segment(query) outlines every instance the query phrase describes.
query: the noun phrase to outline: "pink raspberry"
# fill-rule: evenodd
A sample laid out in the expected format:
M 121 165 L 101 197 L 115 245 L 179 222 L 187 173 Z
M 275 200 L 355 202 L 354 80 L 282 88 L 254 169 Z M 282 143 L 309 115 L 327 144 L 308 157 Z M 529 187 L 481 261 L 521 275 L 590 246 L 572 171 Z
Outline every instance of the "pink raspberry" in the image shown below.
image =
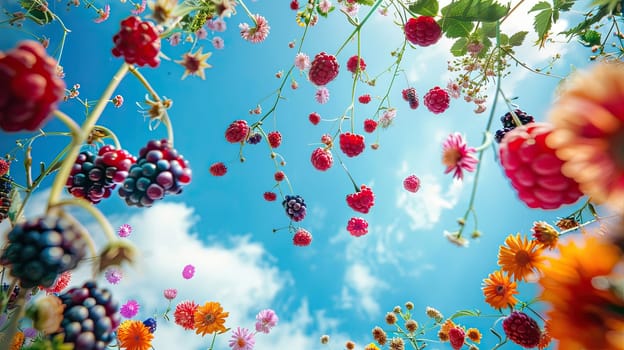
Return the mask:
M 225 135 L 226 140 L 231 143 L 235 143 L 244 142 L 248 136 L 250 132 L 250 128 L 245 120 L 237 120 L 232 122 L 226 130 Z
M 364 151 L 365 147 L 364 138 L 362 135 L 354 134 L 347 132 L 340 134 L 339 139 L 340 143 L 340 147 L 343 153 L 344 153 L 349 157 L 354 157 L 358 155 Z
M 9 132 L 16 132 L 24 130 L 34 131 L 40 128 L 50 118 L 58 103 L 64 96 L 66 86 L 63 80 L 56 75 L 56 62 L 52 57 L 48 56 L 44 48 L 39 42 L 28 40 L 22 42 L 14 49 L 5 53 L 0 52 L 0 103 L 0 129 Z
M 318 86 L 323 86 L 335 79 L 339 72 L 339 65 L 337 61 L 335 56 L 326 54 L 325 52 L 320 52 L 322 53 L 317 54 L 312 62 L 308 75 L 311 82 Z
M 141 66 L 148 65 L 152 67 L 157 67 L 160 62 L 159 54 L 161 47 L 161 40 L 158 32 L 156 28 L 151 22 L 143 21 L 138 16 L 131 16 L 121 21 L 121 29 L 113 38 L 115 46 L 112 50 L 113 56 L 119 57 L 123 56 L 126 63 Z
M 366 64 L 363 59 L 364 58 L 359 57 L 359 70 L 358 67 L 358 57 L 359 56 L 355 55 L 351 57 L 350 57 L 348 61 L 347 62 L 347 70 L 354 74 L 359 71 L 364 71 L 366 68 Z
M 365 120 L 364 121 L 364 130 L 369 133 L 370 133 L 374 132 L 377 126 L 377 122 L 371 119 L 367 119 Z
M 274 177 L 275 181 L 280 182 L 284 180 L 285 176 L 284 172 L 280 171 L 277 171 L 274 175 Z
M 8 173 L 10 167 L 10 163 L 3 159 L 0 159 L 0 177 L 3 176 Z
M 413 44 L 425 47 L 436 43 L 441 38 L 442 34 L 441 28 L 433 17 L 425 16 L 420 16 L 416 18 L 410 18 L 405 25 L 404 29 L 407 40 Z
M 356 211 L 364 214 L 368 213 L 370 209 L 374 204 L 374 194 L 371 189 L 365 185 L 361 185 L 361 189 L 357 192 L 352 194 L 347 195 L 346 200 L 349 207 Z
M 415 175 L 410 175 L 404 179 L 403 184 L 404 187 L 407 191 L 415 193 L 419 190 L 420 186 L 420 179 Z
M 296 232 L 293 237 L 293 244 L 296 246 L 309 246 L 311 243 L 312 239 L 312 235 L 306 230 L 301 228 L 296 231 Z
M 282 138 L 281 133 L 278 131 L 275 131 L 268 133 L 267 137 L 268 141 L 272 148 L 276 148 L 280 146 Z
M 312 152 L 311 159 L 312 165 L 317 169 L 321 171 L 325 171 L 330 168 L 333 164 L 333 159 L 331 151 L 327 149 L 319 147 Z
M 358 97 L 358 101 L 363 104 L 367 104 L 371 101 L 371 97 L 370 94 L 365 94 Z
M 313 125 L 317 125 L 321 120 L 321 118 L 319 114 L 315 112 L 309 114 L 309 120 Z
M 446 90 L 439 88 L 441 87 L 436 86 L 427 92 L 423 99 L 426 107 L 433 113 L 438 114 L 444 112 L 449 106 L 450 102 L 450 98 Z
M 517 311 L 513 311 L 510 315 L 503 320 L 503 329 L 508 338 L 517 344 L 525 348 L 535 348 L 539 343 L 541 335 L 541 331 L 536 321 L 524 313 Z
M 264 192 L 263 196 L 265 200 L 271 202 L 271 201 L 275 201 L 277 196 L 276 197 L 276 193 L 272 192 Z
M 464 344 L 465 340 L 465 334 L 464 330 L 458 327 L 454 327 L 450 329 L 448 333 L 449 337 L 449 341 L 451 345 L 454 350 L 458 350 L 461 349 Z
M 221 176 L 225 175 L 227 171 L 227 167 L 221 162 L 218 162 L 213 164 L 209 167 L 209 171 L 211 175 L 216 176 Z
M 348 232 L 353 236 L 355 237 L 359 237 L 368 233 L 368 223 L 365 219 L 358 217 L 353 217 L 348 221 L 347 228 Z

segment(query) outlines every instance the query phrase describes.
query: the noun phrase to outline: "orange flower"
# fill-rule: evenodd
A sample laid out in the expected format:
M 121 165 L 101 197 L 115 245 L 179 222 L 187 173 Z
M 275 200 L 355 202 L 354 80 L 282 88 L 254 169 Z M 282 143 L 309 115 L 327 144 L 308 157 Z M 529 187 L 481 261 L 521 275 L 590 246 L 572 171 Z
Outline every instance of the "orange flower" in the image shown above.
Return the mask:
M 142 322 L 138 320 L 125 320 L 119 327 L 117 331 L 117 335 L 120 347 L 129 350 L 148 350 L 152 347 L 151 343 L 154 337 L 154 336 Z
M 438 336 L 441 341 L 446 342 L 444 341 L 449 341 L 449 333 L 450 329 L 455 328 L 455 325 L 452 320 L 448 319 L 441 325 L 440 330 L 438 333 Z
M 500 309 L 509 306 L 514 307 L 518 300 L 513 296 L 519 293 L 517 290 L 517 284 L 510 279 L 509 275 L 499 270 L 492 273 L 485 279 L 483 281 L 484 286 L 482 288 L 485 297 L 485 301 L 491 306 L 496 309 Z
M 16 332 L 13 338 L 11 345 L 10 350 L 19 350 L 21 349 L 23 344 L 24 344 L 25 336 L 23 332 L 17 331 L 19 332 Z
M 547 315 L 549 319 L 548 330 L 551 337 L 559 340 L 558 349 L 583 349 L 624 350 L 624 319 L 615 311 L 624 309 L 624 300 L 616 296 L 609 286 L 605 286 L 606 278 L 621 278 L 623 275 L 615 275 L 614 270 L 620 258 L 619 249 L 615 246 L 596 237 L 586 237 L 582 244 L 572 241 L 559 247 L 561 256 L 549 257 L 539 282 L 542 288 L 540 299 L 550 305 Z
M 521 238 L 519 233 L 516 236 L 510 235 L 505 239 L 505 245 L 500 247 L 498 258 L 498 264 L 504 272 L 508 272 L 515 280 L 525 280 L 528 275 L 539 269 L 542 259 L 541 252 L 537 246 L 537 241 L 529 241 L 527 237 Z
M 229 312 L 224 312 L 219 302 L 208 302 L 197 309 L 194 316 L 195 322 L 195 333 L 203 335 L 219 332 L 221 333 L 226 331 L 226 327 L 224 326 L 225 318 L 229 316 Z
M 544 248 L 552 249 L 556 247 L 558 241 L 559 233 L 556 229 L 547 223 L 542 221 L 537 221 L 539 222 L 535 222 L 532 228 L 533 236 L 540 244 Z
M 482 335 L 480 332 L 477 328 L 471 328 L 466 331 L 466 336 L 472 341 L 476 343 L 480 343 L 481 337 L 482 339 Z

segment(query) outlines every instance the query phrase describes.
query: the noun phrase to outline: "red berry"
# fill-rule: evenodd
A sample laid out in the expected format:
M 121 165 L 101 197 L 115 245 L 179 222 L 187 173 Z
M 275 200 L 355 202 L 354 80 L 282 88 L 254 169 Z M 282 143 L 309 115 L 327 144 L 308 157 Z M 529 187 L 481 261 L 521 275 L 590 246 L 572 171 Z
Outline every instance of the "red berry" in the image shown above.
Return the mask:
M 309 121 L 314 125 L 316 125 L 320 122 L 321 118 L 319 114 L 315 112 L 314 112 L 310 114 L 309 115 Z
M 310 245 L 312 240 L 312 235 L 306 230 L 301 228 L 296 231 L 296 232 L 293 237 L 293 244 L 296 246 L 308 246 Z
M 333 141 L 331 136 L 328 134 L 324 134 L 323 136 L 322 134 L 321 141 L 322 143 L 328 146 L 332 145 Z
M 458 327 L 454 327 L 449 330 L 448 334 L 449 338 L 449 341 L 451 345 L 454 350 L 458 350 L 462 348 L 464 344 L 465 340 L 465 334 L 464 330 Z
M 10 167 L 10 163 L 3 159 L 0 159 L 0 176 L 3 176 L 8 173 Z
M 221 176 L 225 175 L 227 171 L 227 167 L 221 162 L 217 162 L 217 163 L 212 164 L 209 169 L 209 172 L 214 176 Z
M 427 92 L 423 99 L 426 107 L 433 113 L 438 114 L 444 112 L 449 106 L 450 102 L 450 98 L 446 90 L 439 88 L 441 87 L 436 86 Z
M 281 133 L 278 131 L 275 131 L 268 133 L 267 137 L 268 141 L 272 148 L 276 148 L 280 146 L 282 138 Z
M 263 196 L 265 200 L 271 202 L 271 201 L 275 201 L 277 197 L 275 192 L 264 192 Z
M 285 176 L 285 174 L 281 171 L 277 171 L 274 175 L 274 179 L 278 182 L 280 182 L 284 180 Z
M 322 53 L 317 54 L 311 64 L 308 75 L 311 82 L 318 86 L 323 86 L 335 79 L 338 74 L 339 70 L 339 65 L 337 61 L 335 56 L 326 54 L 325 52 L 320 52 Z
M 370 209 L 374 204 L 374 194 L 371 189 L 365 185 L 361 185 L 361 189 L 357 192 L 352 194 L 347 195 L 346 200 L 349 207 L 356 211 L 364 214 L 368 213 Z
M 115 46 L 112 50 L 112 54 L 116 57 L 123 56 L 125 61 L 129 64 L 136 64 L 140 66 L 148 65 L 152 67 L 157 67 L 160 62 L 159 54 L 161 47 L 161 42 L 159 34 L 156 28 L 151 22 L 143 21 L 138 16 L 131 16 L 121 21 L 121 29 L 113 38 Z
M 34 131 L 40 128 L 51 116 L 52 111 L 56 109 L 57 103 L 63 98 L 65 91 L 65 82 L 56 75 L 57 62 L 47 54 L 44 48 L 39 42 L 28 40 L 22 42 L 14 49 L 5 53 L 0 52 L 0 129 L 9 132 L 15 132 L 25 130 Z
M 370 133 L 374 132 L 377 126 L 377 122 L 371 119 L 367 119 L 365 120 L 364 121 L 364 130 L 369 133 Z
M 436 43 L 442 37 L 442 31 L 440 27 L 433 17 L 425 16 L 421 16 L 416 18 L 410 18 L 404 28 L 405 34 L 408 41 L 415 45 L 424 46 L 428 46 Z
M 358 57 L 359 56 L 355 55 L 351 57 L 350 57 L 348 61 L 347 62 L 347 70 L 354 74 L 359 71 L 364 71 L 366 68 L 366 64 L 363 59 L 364 58 L 359 57 L 359 70 L 358 67 Z
M 511 181 L 512 186 L 517 190 L 520 199 L 531 208 L 555 209 L 564 204 L 570 204 L 576 202 L 582 195 L 578 187 L 578 183 L 562 174 L 561 169 L 563 161 L 556 157 L 555 150 L 546 145 L 545 140 L 553 130 L 553 126 L 547 123 L 531 123 L 518 127 L 507 133 L 501 142 L 499 151 L 501 163 L 507 176 Z
M 403 184 L 404 187 L 407 191 L 415 193 L 419 190 L 420 186 L 420 179 L 415 175 L 410 175 L 404 179 Z
M 293 10 L 298 10 L 299 8 L 299 4 L 297 0 L 292 0 L 290 4 L 290 9 Z
M 503 320 L 503 329 L 508 338 L 517 344 L 525 348 L 535 348 L 539 343 L 541 335 L 541 331 L 536 321 L 524 313 L 523 312 L 513 311 L 510 315 Z
M 347 228 L 348 231 L 352 236 L 359 237 L 368 233 L 368 223 L 365 219 L 358 217 L 353 217 L 348 221 Z
M 419 106 L 418 95 L 415 89 L 416 88 L 411 87 L 403 90 L 402 91 L 402 96 L 405 101 L 408 101 L 409 105 L 411 109 L 415 109 Z
M 371 97 L 370 94 L 365 94 L 358 97 L 358 101 L 363 104 L 367 104 L 371 101 Z
M 364 141 L 364 137 L 357 134 L 353 134 L 349 132 L 344 133 L 340 134 L 340 147 L 343 152 L 349 157 L 353 157 L 358 155 L 364 151 L 365 147 Z
M 333 164 L 333 159 L 331 151 L 327 149 L 319 147 L 312 152 L 311 159 L 312 165 L 317 169 L 321 171 L 325 171 L 330 168 Z
M 225 137 L 228 142 L 233 143 L 244 142 L 248 136 L 250 132 L 250 128 L 245 120 L 236 120 L 230 124 L 225 133 Z

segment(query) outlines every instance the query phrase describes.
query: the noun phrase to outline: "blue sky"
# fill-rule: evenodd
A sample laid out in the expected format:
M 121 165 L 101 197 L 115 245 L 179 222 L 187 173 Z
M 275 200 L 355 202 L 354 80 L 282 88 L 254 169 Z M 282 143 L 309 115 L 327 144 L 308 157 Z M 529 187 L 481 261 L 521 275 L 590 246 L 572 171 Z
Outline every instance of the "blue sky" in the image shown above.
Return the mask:
M 157 69 L 140 69 L 160 95 L 175 101 L 169 112 L 175 131 L 175 147 L 192 164 L 193 181 L 180 196 L 170 196 L 150 209 L 128 208 L 116 195 L 98 205 L 115 227 L 128 222 L 135 228 L 129 239 L 141 250 L 141 260 L 126 272 L 121 284 L 110 287 L 122 302 L 134 298 L 143 305 L 139 317 L 144 318 L 164 309 L 163 288 L 179 288 L 178 300 L 220 301 L 230 313 L 226 326 L 253 327 L 253 315 L 263 308 L 275 308 L 281 320 L 273 335 L 259 335 L 256 349 L 342 349 L 345 340 L 353 339 L 360 349 L 371 341 L 370 329 L 383 323 L 385 313 L 409 300 L 415 303 L 415 319 L 423 324 L 425 306 L 434 306 L 448 316 L 461 309 L 481 309 L 485 315 L 496 312 L 483 302 L 480 281 L 496 268 L 497 249 L 509 233 L 529 234 L 533 220 L 553 221 L 575 210 L 575 205 L 548 212 L 527 209 L 517 198 L 489 148 L 484 156 L 476 206 L 482 238 L 461 249 L 452 245 L 443 237 L 443 232 L 457 229 L 456 220 L 466 209 L 474 177 L 468 173 L 463 183 L 455 182 L 440 163 L 441 143 L 450 132 L 461 131 L 473 147 L 480 143 L 492 100 L 488 99 L 488 111 L 480 116 L 472 113 L 473 105 L 454 99 L 445 114 L 433 115 L 422 104 L 422 96 L 435 85 L 444 87 L 451 76 L 446 69 L 451 41 L 443 39 L 433 47 L 408 49 L 401 73 L 391 94 L 391 104 L 399 110 L 393 126 L 378 133 L 380 148 L 351 159 L 342 158 L 357 183 L 373 187 L 376 204 L 366 216 L 370 233 L 357 239 L 346 232 L 346 222 L 356 214 L 346 205 L 345 198 L 354 188 L 337 162 L 327 173 L 314 170 L 309 159 L 322 134 L 336 132 L 334 123 L 309 124 L 308 113 L 317 112 L 327 119 L 339 117 L 350 103 L 351 75 L 344 69 L 347 59 L 356 52 L 356 42 L 349 43 L 338 57 L 342 69 L 337 79 L 328 85 L 331 96 L 327 105 L 314 102 L 314 88 L 302 73 L 293 72 L 300 89 L 292 90 L 287 85 L 276 113 L 265 121 L 265 131 L 280 130 L 284 139 L 278 150 L 287 162 L 283 170 L 308 205 L 308 214 L 301 224 L 315 237 L 310 247 L 294 247 L 288 230 L 271 231 L 289 224 L 279 201 L 265 202 L 261 193 L 273 189 L 275 168 L 265 144 L 244 147 L 245 163 L 238 162 L 238 146 L 227 143 L 222 134 L 233 119 L 257 120 L 247 112 L 259 103 L 267 110 L 279 85 L 274 73 L 289 69 L 297 52 L 286 44 L 301 37 L 303 29 L 297 25 L 286 0 L 277 4 L 264 0 L 247 4 L 253 13 L 259 13 L 268 19 L 272 31 L 265 42 L 254 45 L 239 38 L 238 23 L 250 21 L 242 11 L 226 20 L 227 30 L 217 34 L 225 40 L 225 49 L 216 51 L 207 39 L 197 44 L 212 53 L 204 82 L 195 76 L 180 80 L 184 68 L 165 59 Z M 112 1 L 111 19 L 101 24 L 94 24 L 95 12 L 77 7 L 66 13 L 64 2 L 50 4 L 71 30 L 62 57 L 67 86 L 80 83 L 80 98 L 96 100 L 122 61 L 109 54 L 119 21 L 129 15 L 130 5 Z M 163 125 L 152 132 L 135 105 L 147 94 L 133 76 L 127 76 L 117 91 L 126 101 L 119 110 L 108 106 L 99 123 L 115 131 L 125 149 L 136 152 L 150 140 L 167 137 Z M 502 87 L 508 96 L 518 96 L 517 103 L 538 120 L 544 120 L 558 80 L 535 75 L 513 65 Z M 362 32 L 362 55 L 372 76 L 384 70 L 391 62 L 390 52 L 402 45 L 402 31 L 388 18 L 375 14 Z M 352 28 L 337 10 L 309 31 L 302 51 L 312 57 L 320 51 L 335 53 Z M 572 66 L 584 66 L 587 54 L 578 44 L 554 46 L 537 54 L 530 44 L 517 51 L 531 66 L 541 66 L 557 51 L 566 57 L 554 67 L 557 74 L 568 74 Z M 169 349 L 183 341 L 191 348 L 206 349 L 210 340 L 188 335 L 179 327 L 163 322 L 156 334 L 155 349 Z M 38 140 L 33 151 L 34 164 L 52 159 L 69 139 L 50 137 Z M 497 319 L 459 318 L 458 322 L 469 327 L 479 327 L 485 336 L 481 348 L 490 348 L 497 342 L 488 329 Z M 422 105 L 414 112 L 401 98 L 400 91 L 409 84 L 417 89 Z M 390 74 L 386 73 L 374 87 L 359 84 L 357 94 L 384 95 Z M 26 35 L 22 32 L 3 29 L 0 50 L 7 50 Z M 422 178 L 422 189 L 414 195 L 402 189 L 402 179 L 412 173 Z M 356 132 L 362 133 L 361 122 L 374 113 L 377 103 L 356 106 Z M 75 100 L 61 104 L 61 109 L 81 123 L 85 111 Z M 27 214 L 41 211 L 51 181 L 44 182 Z M 187 43 L 174 47 L 163 41 L 163 53 L 175 61 L 191 46 Z M 228 166 L 227 176 L 216 178 L 207 173 L 209 165 L 220 160 Z M 1 134 L 0 153 L 12 148 L 15 140 L 28 134 Z M 53 23 L 42 30 L 52 39 L 51 49 L 58 45 L 59 27 Z M 197 267 L 197 275 L 190 281 L 181 279 L 182 266 L 191 263 Z M 511 29 L 531 28 L 520 10 L 518 18 L 505 24 Z M 97 237 L 100 230 L 85 213 L 76 213 Z M 535 286 L 522 286 L 521 300 L 534 298 Z M 11 175 L 23 182 L 22 164 L 14 164 Z M 48 131 L 66 130 L 54 119 L 44 129 Z M 321 346 L 318 340 L 323 333 L 332 336 L 331 345 Z M 450 349 L 449 344 L 431 344 L 429 349 Z M 506 106 L 500 104 L 495 115 L 505 114 Z M 527 42 L 535 41 L 535 34 L 528 34 Z M 376 136 L 366 135 L 368 146 Z

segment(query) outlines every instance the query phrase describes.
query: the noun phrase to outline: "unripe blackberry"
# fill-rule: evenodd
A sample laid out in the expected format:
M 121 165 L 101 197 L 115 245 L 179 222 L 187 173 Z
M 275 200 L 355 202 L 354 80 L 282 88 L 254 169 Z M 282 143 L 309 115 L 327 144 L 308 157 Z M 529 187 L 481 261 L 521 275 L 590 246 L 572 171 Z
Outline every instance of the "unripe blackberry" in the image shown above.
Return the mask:
M 72 288 L 65 293 L 59 296 L 65 307 L 59 332 L 50 335 L 49 337 L 52 338 L 59 334 L 64 334 L 64 342 L 73 344 L 75 349 L 86 350 L 104 350 L 107 346 L 115 337 L 114 332 L 120 324 L 120 317 L 118 312 L 119 304 L 113 299 L 110 291 L 106 289 L 102 289 L 98 288 L 95 282 L 89 281 L 81 287 Z
M 503 129 L 497 130 L 495 134 L 495 139 L 497 143 L 500 143 L 505 135 L 512 130 L 516 128 L 516 124 L 510 111 L 500 118 L 501 122 L 503 126 Z M 523 125 L 534 122 L 534 117 L 519 109 L 515 109 L 514 112 Z
M 12 179 L 9 175 L 5 174 L 0 177 L 0 223 L 5 220 L 8 216 L 12 201 L 11 198 L 11 192 L 13 187 L 12 184 Z
M 154 333 L 156 331 L 157 327 L 157 321 L 153 318 L 149 318 L 145 320 L 144 319 L 143 324 L 149 329 L 150 333 Z
M 119 194 L 126 202 L 129 206 L 150 207 L 157 200 L 163 199 L 166 194 L 178 194 L 182 192 L 183 186 L 190 183 L 192 173 L 188 163 L 168 142 L 166 139 L 159 141 L 155 140 L 149 141 L 147 145 L 140 150 L 137 162 L 131 166 L 128 177 L 125 180 L 119 190 Z
M 304 219 L 306 214 L 306 205 L 303 198 L 297 194 L 296 196 L 286 195 L 284 200 L 282 204 L 285 209 L 286 213 L 292 220 L 296 222 L 300 221 Z
M 46 216 L 29 220 L 14 227 L 8 234 L 8 244 L 0 259 L 0 265 L 11 265 L 10 274 L 20 280 L 20 285 L 24 288 L 30 288 L 38 286 L 49 287 L 53 285 L 58 275 L 64 272 L 75 268 L 80 260 L 85 256 L 86 244 L 79 229 L 71 224 L 67 219 L 56 216 Z

